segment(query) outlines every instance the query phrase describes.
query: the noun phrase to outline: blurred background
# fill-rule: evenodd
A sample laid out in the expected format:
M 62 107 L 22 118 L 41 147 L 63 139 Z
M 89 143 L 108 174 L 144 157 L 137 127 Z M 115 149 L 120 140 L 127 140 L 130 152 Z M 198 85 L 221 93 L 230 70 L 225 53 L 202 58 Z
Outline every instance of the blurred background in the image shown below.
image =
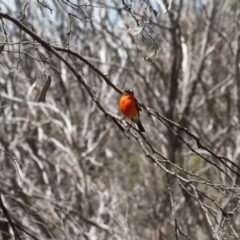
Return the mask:
M 0 73 L 0 190 L 4 204 L 17 228 L 21 239 L 66 239 L 140 239 L 160 240 L 183 239 L 240 239 L 239 216 L 240 172 L 239 168 L 240 138 L 239 132 L 240 106 L 239 92 L 240 82 L 240 6 L 239 0 L 146 0 L 98 1 L 68 0 L 37 1 L 13 0 L 0 2 Z M 143 135 L 132 129 L 128 132 L 123 131 L 127 124 L 117 108 L 121 90 L 133 88 L 137 98 L 142 104 L 141 119 L 148 131 Z M 12 230 L 4 214 L 0 211 L 0 239 L 14 239 Z M 26 28 L 32 29 L 36 36 L 27 33 Z M 48 43 L 47 48 L 40 39 Z

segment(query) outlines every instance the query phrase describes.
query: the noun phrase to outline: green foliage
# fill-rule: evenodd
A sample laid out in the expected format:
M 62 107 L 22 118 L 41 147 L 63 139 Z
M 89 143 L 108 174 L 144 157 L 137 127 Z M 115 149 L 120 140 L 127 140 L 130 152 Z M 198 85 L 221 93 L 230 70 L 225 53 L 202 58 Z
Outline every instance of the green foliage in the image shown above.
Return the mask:
M 184 162 L 185 167 L 189 170 L 194 173 L 198 171 L 199 169 L 203 167 L 205 163 L 203 159 L 197 155 L 190 155 L 187 157 L 185 157 Z
M 124 163 L 126 170 L 127 174 L 126 175 L 125 182 L 125 186 L 127 190 L 131 190 L 139 181 L 140 175 L 139 176 L 140 170 L 140 165 L 142 161 L 142 158 L 138 155 L 134 154 L 130 154 L 124 161 Z

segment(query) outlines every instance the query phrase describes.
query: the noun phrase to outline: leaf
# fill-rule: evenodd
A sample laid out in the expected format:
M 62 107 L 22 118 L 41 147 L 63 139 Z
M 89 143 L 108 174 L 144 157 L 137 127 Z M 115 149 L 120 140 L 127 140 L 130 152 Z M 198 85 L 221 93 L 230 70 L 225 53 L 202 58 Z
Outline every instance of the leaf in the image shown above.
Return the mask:
M 146 56 L 144 59 L 147 60 L 155 61 L 155 60 L 158 56 L 159 52 L 161 49 L 161 47 L 157 48 L 152 49 L 152 48 L 149 50 L 148 51 L 144 51 L 144 49 L 142 49 L 142 50 Z
M 5 44 L 4 44 L 0 46 L 0 55 L 4 49 Z
M 171 9 L 172 5 L 172 0 L 167 0 L 166 6 L 165 4 L 164 4 L 162 0 L 156 0 L 156 1 L 159 5 L 162 10 L 165 14 Z
M 167 13 L 171 8 L 172 4 L 172 0 L 168 0 L 168 4 Z
M 160 13 L 154 10 L 153 11 L 153 12 L 156 18 L 158 18 L 160 15 Z
M 156 52 L 154 51 L 150 51 L 152 52 L 149 52 L 147 56 L 145 58 L 146 60 L 151 59 L 149 60 L 154 60 L 155 56 L 156 56 Z
M 144 27 L 134 27 L 136 28 L 123 29 L 126 31 L 131 34 L 131 35 L 135 37 L 136 36 L 140 34 L 142 32 L 143 28 Z
M 35 81 L 31 86 L 28 91 L 27 96 L 30 96 L 37 83 L 37 81 Z
M 46 98 L 46 95 L 51 83 L 51 77 L 52 76 L 48 75 L 46 82 L 45 82 L 41 92 L 40 93 L 39 97 L 38 98 L 38 102 L 45 102 Z

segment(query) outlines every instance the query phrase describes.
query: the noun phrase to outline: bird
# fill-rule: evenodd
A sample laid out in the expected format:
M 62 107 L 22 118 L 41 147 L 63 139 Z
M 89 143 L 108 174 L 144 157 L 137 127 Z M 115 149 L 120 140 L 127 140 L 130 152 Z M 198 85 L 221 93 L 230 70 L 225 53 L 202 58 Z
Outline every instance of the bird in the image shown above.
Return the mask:
M 139 105 L 134 95 L 134 93 L 132 89 L 128 89 L 126 90 L 125 90 L 119 101 L 119 106 L 121 113 L 125 116 L 123 117 L 129 118 L 136 124 L 140 132 L 146 132 L 146 130 L 140 120 Z

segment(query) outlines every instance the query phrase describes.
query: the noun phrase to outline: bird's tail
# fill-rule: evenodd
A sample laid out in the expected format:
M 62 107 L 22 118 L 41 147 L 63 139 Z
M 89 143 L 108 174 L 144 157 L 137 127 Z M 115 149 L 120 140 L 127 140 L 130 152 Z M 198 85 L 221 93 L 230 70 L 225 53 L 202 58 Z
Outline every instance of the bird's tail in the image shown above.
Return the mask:
M 140 132 L 146 132 L 146 130 L 144 126 L 143 125 L 139 119 L 136 123 L 137 126 Z

